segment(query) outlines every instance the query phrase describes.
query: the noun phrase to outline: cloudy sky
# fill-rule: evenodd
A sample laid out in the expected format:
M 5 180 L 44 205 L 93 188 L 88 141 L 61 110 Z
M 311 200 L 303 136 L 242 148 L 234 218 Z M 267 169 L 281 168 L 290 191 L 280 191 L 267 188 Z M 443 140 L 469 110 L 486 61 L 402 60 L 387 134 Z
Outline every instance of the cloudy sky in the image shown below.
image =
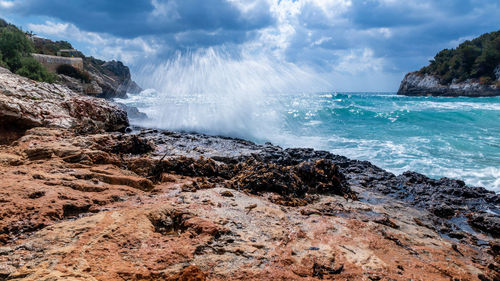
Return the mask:
M 268 57 L 273 61 L 287 63 L 312 70 L 329 80 L 337 91 L 396 91 L 403 76 L 407 72 L 419 69 L 441 49 L 456 47 L 459 43 L 484 33 L 500 29 L 500 2 L 496 0 L 262 0 L 32 0 L 0 0 L 0 17 L 27 30 L 31 30 L 40 36 L 56 40 L 67 40 L 86 54 L 105 59 L 119 59 L 130 65 L 133 72 L 146 62 L 163 62 L 177 54 L 210 48 L 220 48 L 234 54 L 243 53 Z

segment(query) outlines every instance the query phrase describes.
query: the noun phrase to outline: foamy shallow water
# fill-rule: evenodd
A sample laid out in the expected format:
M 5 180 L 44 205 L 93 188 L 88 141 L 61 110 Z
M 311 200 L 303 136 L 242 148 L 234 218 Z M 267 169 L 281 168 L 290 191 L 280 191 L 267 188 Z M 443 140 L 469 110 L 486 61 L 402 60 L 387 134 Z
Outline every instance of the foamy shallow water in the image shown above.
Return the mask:
M 286 147 L 311 147 L 328 151 L 355 159 L 366 160 L 397 174 L 410 169 L 435 178 L 446 177 L 462 179 L 469 185 L 481 186 L 500 192 L 500 97 L 480 98 L 403 97 L 390 93 L 312 93 L 259 95 L 257 100 L 247 99 L 242 103 L 225 99 L 214 99 L 209 95 L 161 95 L 151 90 L 119 102 L 136 106 L 150 116 L 150 120 L 138 122 L 138 125 L 167 129 L 195 131 L 246 138 L 261 143 L 267 141 Z

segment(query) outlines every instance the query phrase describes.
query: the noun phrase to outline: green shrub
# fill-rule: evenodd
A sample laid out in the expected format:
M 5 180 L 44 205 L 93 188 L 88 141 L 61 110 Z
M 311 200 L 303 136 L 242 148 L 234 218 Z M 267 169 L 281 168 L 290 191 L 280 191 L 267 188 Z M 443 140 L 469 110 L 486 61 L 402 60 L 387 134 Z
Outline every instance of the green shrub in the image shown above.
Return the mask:
M 21 63 L 22 67 L 18 69 L 15 73 L 22 76 L 29 78 L 36 81 L 53 83 L 56 79 L 55 75 L 49 72 L 37 61 L 32 57 L 21 57 Z
M 3 62 L 2 58 L 2 54 L 0 51 L 0 67 L 8 68 L 7 67 L 7 66 L 5 62 Z
M 50 73 L 38 62 L 30 54 L 34 52 L 33 43 L 28 39 L 23 31 L 12 25 L 8 24 L 4 21 L 0 19 L 0 65 L 9 69 L 10 71 L 37 81 L 43 81 L 51 83 L 55 81 L 55 75 Z
M 84 82 L 89 83 L 90 81 L 90 77 L 88 73 L 87 72 L 83 72 L 77 69 L 72 66 L 67 64 L 64 64 L 59 66 L 56 70 L 58 74 L 62 74 L 65 75 L 84 81 Z
M 36 53 L 50 55 L 57 55 L 58 51 L 62 49 L 71 49 L 73 48 L 71 44 L 69 42 L 65 41 L 56 41 L 56 42 L 46 39 L 35 37 L 34 36 L 33 42 Z
M 30 54 L 34 50 L 30 42 L 22 32 L 16 28 L 11 26 L 7 26 L 7 27 L 0 29 L 0 53 L 2 53 L 3 61 L 6 63 L 10 70 L 14 72 L 18 69 L 22 67 L 21 62 L 21 58 L 24 56 L 29 56 Z

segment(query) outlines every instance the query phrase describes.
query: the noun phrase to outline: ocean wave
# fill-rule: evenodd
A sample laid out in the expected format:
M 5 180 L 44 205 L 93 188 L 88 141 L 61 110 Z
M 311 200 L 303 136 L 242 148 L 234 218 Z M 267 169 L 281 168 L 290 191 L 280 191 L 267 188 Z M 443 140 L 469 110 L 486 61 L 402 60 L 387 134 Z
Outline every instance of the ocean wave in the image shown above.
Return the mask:
M 150 89 L 121 102 L 137 106 L 153 117 L 142 125 L 167 129 L 190 130 L 207 133 L 241 137 L 260 142 L 270 141 L 284 147 L 309 147 L 328 151 L 354 159 L 367 160 L 396 174 L 412 170 L 434 178 L 446 177 L 462 179 L 469 185 L 483 186 L 500 193 L 500 127 L 498 123 L 500 116 L 500 99 L 447 98 L 425 97 L 407 97 L 383 94 L 351 93 L 280 93 L 273 95 L 248 95 L 244 91 L 239 93 L 247 96 L 243 100 L 227 91 L 219 95 L 205 94 L 215 89 L 198 94 L 168 95 Z M 259 75 L 254 80 L 262 79 Z

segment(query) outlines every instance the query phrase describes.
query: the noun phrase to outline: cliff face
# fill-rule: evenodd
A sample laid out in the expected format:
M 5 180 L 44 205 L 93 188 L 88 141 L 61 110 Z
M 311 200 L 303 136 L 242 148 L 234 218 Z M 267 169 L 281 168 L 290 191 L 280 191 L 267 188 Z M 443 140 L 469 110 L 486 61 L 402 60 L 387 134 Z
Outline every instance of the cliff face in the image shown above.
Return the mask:
M 448 85 L 444 85 L 440 84 L 440 80 L 435 76 L 427 74 L 422 74 L 418 72 L 413 72 L 406 75 L 402 82 L 398 91 L 398 95 L 415 96 L 444 96 L 453 97 L 460 96 L 477 97 L 500 96 L 500 81 L 497 80 L 497 84 L 487 85 L 483 85 L 476 79 L 471 79 L 458 83 L 453 82 Z
M 84 58 L 84 66 L 91 76 L 91 81 L 94 81 L 102 90 L 96 96 L 107 98 L 114 98 L 116 97 L 121 98 L 125 97 L 128 92 L 133 94 L 138 93 L 143 90 L 132 80 L 129 68 L 119 61 L 104 62 L 90 58 Z M 92 94 L 89 90 L 87 93 Z
M 83 63 L 81 67 L 75 67 L 82 71 L 84 76 L 88 76 L 88 81 L 82 81 L 82 79 L 76 79 L 67 75 L 59 74 L 60 79 L 60 83 L 64 84 L 74 91 L 79 93 L 106 98 L 121 98 L 125 97 L 127 93 L 138 93 L 143 90 L 132 80 L 129 68 L 119 61 L 111 61 L 107 62 L 91 57 L 87 57 L 80 52 L 75 52 L 76 58 L 80 59 Z M 33 54 L 43 65 L 54 72 L 56 72 L 58 66 L 61 65 L 57 60 L 64 62 L 64 60 L 70 61 L 73 58 L 56 56 L 60 49 L 71 49 L 72 47 L 70 43 L 62 41 L 54 42 L 50 40 L 42 38 L 34 37 L 33 41 L 36 51 L 42 55 Z

